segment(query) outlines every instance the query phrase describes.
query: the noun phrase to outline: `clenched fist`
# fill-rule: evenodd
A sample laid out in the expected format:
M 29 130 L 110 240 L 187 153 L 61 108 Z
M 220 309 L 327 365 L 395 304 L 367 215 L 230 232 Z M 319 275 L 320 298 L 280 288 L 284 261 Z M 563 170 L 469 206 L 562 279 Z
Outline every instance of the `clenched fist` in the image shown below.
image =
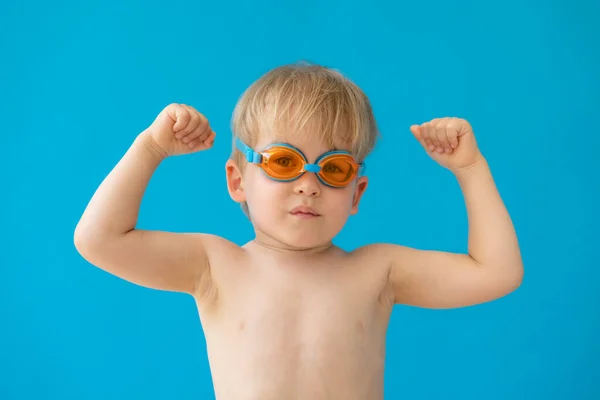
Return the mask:
M 444 167 L 454 172 L 470 166 L 479 161 L 483 158 L 477 145 L 472 128 L 468 121 L 458 118 L 437 118 L 419 125 L 414 125 L 409 128 L 415 137 L 421 144 L 432 158 Z
M 211 148 L 215 139 L 215 134 L 212 130 L 206 117 L 190 106 L 182 104 L 171 104 L 164 108 L 151 125 L 147 128 L 146 132 L 162 153 L 164 157 L 176 155 L 188 154 Z

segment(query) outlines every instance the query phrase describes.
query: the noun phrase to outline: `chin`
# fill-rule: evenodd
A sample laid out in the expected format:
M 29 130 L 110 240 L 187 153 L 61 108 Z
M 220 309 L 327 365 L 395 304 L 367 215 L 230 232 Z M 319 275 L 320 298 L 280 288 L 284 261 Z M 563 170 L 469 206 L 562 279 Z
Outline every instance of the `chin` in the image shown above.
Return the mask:
M 306 250 L 329 245 L 333 239 L 342 228 L 345 221 L 340 221 L 337 219 L 329 219 L 325 220 L 323 216 L 319 216 L 315 219 L 305 216 L 299 216 L 281 215 L 275 216 L 259 213 L 253 217 L 253 222 L 255 230 L 268 238 L 275 245 L 296 250 Z
M 280 227 L 277 232 L 273 232 L 275 237 L 281 242 L 291 247 L 298 249 L 308 249 L 326 246 L 331 243 L 334 238 L 337 234 L 338 230 L 333 230 L 330 223 L 328 227 L 324 224 L 319 226 L 311 227 L 290 226 Z

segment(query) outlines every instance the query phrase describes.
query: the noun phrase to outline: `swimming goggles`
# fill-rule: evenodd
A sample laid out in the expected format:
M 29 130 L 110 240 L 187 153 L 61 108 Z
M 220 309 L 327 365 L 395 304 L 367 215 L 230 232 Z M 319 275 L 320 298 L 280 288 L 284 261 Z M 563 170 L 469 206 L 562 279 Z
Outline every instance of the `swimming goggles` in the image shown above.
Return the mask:
M 354 179 L 364 173 L 365 167 L 364 163 L 359 164 L 349 152 L 340 150 L 326 152 L 317 158 L 314 164 L 310 164 L 304 154 L 298 149 L 286 143 L 273 143 L 258 153 L 248 146 L 240 139 L 236 137 L 236 147 L 244 154 L 247 161 L 258 165 L 270 178 L 278 181 L 287 182 L 297 179 L 307 172 L 313 172 L 324 185 L 331 187 L 338 188 L 346 186 Z

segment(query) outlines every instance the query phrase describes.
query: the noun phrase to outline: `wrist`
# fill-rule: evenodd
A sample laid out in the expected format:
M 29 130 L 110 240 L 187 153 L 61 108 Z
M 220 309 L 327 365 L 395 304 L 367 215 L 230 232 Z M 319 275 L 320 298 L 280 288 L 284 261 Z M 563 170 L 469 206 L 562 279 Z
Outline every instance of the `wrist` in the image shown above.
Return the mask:
M 145 130 L 141 133 L 140 133 L 136 139 L 136 143 L 137 142 L 142 146 L 149 152 L 150 152 L 157 162 L 161 162 L 168 157 L 168 153 L 160 147 L 152 137 L 148 130 Z
M 481 154 L 477 156 L 475 161 L 465 166 L 457 168 L 452 170 L 453 173 L 459 180 L 467 178 L 473 174 L 477 174 L 481 172 L 490 169 L 486 159 Z

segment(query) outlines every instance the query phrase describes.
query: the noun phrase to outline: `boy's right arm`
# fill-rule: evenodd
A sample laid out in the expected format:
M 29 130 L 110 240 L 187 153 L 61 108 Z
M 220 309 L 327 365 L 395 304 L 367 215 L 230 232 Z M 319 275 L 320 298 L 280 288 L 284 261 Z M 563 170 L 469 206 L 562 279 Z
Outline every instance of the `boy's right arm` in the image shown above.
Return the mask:
M 191 153 L 211 147 L 214 140 L 214 134 L 203 117 L 190 107 L 179 105 L 169 105 L 159 116 L 150 128 L 139 135 L 123 157 L 98 188 L 87 207 L 75 230 L 74 239 L 77 250 L 90 263 L 114 275 L 139 285 L 156 289 L 196 294 L 200 284 L 205 288 L 204 279 L 209 273 L 210 255 L 208 249 L 217 250 L 224 240 L 213 235 L 176 233 L 135 229 L 143 195 L 153 174 L 164 158 L 171 155 Z M 191 146 L 187 146 L 190 140 L 194 141 Z

